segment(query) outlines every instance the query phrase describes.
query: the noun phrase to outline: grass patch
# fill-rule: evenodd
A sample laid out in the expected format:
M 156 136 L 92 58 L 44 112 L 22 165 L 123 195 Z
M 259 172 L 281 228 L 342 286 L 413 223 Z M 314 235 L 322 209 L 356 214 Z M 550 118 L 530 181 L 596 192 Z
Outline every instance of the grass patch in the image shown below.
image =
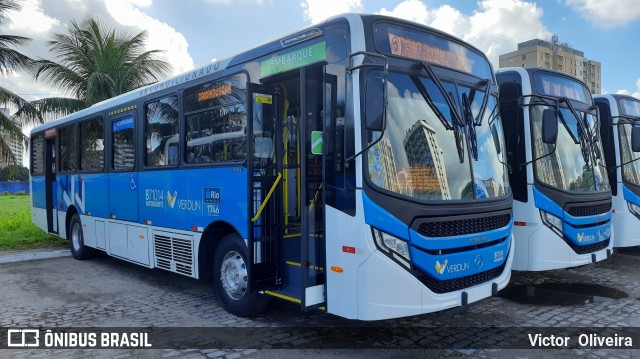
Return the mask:
M 60 238 L 56 236 L 50 235 L 34 225 L 31 220 L 30 203 L 30 196 L 4 195 L 0 197 L 0 250 L 29 249 L 36 248 L 51 247 L 67 245 L 68 241 Z

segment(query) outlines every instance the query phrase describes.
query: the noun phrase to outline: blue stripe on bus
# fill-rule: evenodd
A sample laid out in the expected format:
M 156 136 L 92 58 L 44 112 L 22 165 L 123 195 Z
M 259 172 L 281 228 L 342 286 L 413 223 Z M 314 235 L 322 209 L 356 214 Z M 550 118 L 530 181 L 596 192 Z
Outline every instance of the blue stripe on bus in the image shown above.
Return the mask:
M 94 217 L 107 218 L 113 213 L 116 218 L 144 224 L 147 220 L 154 226 L 184 230 L 190 230 L 194 227 L 206 228 L 208 224 L 220 220 L 226 222 L 235 228 L 243 238 L 248 238 L 247 219 L 247 194 L 248 178 L 246 169 L 241 167 L 218 167 L 214 168 L 184 169 L 151 171 L 132 173 L 118 173 L 58 175 L 58 210 L 66 212 L 70 205 L 74 205 L 81 214 L 91 213 Z M 44 208 L 44 177 L 40 180 L 34 177 L 34 200 L 40 208 Z M 109 194 L 108 188 L 115 192 Z
M 563 235 L 573 243 L 579 246 L 590 245 L 608 239 L 611 235 L 611 211 L 601 214 L 589 216 L 575 217 L 570 215 L 557 204 L 534 187 L 533 189 L 535 206 L 540 209 L 561 218 L 563 223 Z M 595 225 L 599 223 L 605 223 L 603 224 Z
M 36 177 L 32 177 L 31 180 L 32 184 L 31 195 L 34 207 L 44 209 L 46 208 L 46 191 L 45 176 L 38 176 Z
M 450 254 L 434 255 L 425 252 L 413 246 L 410 249 L 410 253 L 413 264 L 421 270 L 437 280 L 444 280 L 453 279 L 471 275 L 486 271 L 501 266 L 508 257 L 510 244 L 510 233 L 507 239 L 498 244 L 478 249 Z
M 623 197 L 625 200 L 638 206 L 640 206 L 640 197 L 633 192 L 629 189 L 628 189 L 626 185 L 623 185 Z
M 409 240 L 409 233 L 408 226 L 374 202 L 363 192 L 363 200 L 365 219 L 365 223 L 366 223 L 384 232 L 392 235 L 404 240 Z
M 435 279 L 444 280 L 462 277 L 486 271 L 501 266 L 508 257 L 511 236 L 512 222 L 504 228 L 491 231 L 475 233 L 468 235 L 439 238 L 427 238 L 418 234 L 387 211 L 372 201 L 367 195 L 363 193 L 363 200 L 366 223 L 380 230 L 410 242 L 410 253 L 412 264 Z M 501 243 L 480 249 L 470 250 L 457 253 L 437 255 L 428 253 L 420 249 L 446 249 L 466 247 L 470 245 L 470 241 L 481 237 L 487 237 L 487 241 L 505 238 Z

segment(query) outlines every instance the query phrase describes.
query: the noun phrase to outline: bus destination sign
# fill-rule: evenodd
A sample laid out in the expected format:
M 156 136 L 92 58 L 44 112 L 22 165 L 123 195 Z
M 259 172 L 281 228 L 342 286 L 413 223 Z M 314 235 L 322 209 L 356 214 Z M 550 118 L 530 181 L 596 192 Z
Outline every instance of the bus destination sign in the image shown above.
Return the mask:
M 395 35 L 389 32 L 389 41 L 392 54 L 421 61 L 426 61 L 435 64 L 449 67 L 458 70 L 470 73 L 473 67 L 475 61 L 463 55 L 433 46 L 406 37 Z
M 232 84 L 224 84 L 219 86 L 211 88 L 205 89 L 197 93 L 197 98 L 198 102 L 202 102 L 208 100 L 231 94 L 232 92 Z

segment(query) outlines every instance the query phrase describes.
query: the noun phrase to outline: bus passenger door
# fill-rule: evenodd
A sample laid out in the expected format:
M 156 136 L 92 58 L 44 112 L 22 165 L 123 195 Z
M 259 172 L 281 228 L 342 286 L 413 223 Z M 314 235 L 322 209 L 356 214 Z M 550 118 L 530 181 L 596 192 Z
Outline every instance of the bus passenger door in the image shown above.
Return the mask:
M 300 132 L 300 181 L 301 185 L 300 200 L 301 247 L 302 291 L 301 305 L 303 310 L 310 310 L 323 306 L 326 300 L 325 285 L 326 258 L 324 208 L 325 199 L 324 172 L 324 130 L 323 122 L 326 111 L 323 107 L 326 92 L 323 67 L 315 66 L 301 69 L 301 118 L 299 122 Z
M 110 218 L 126 221 L 138 222 L 138 177 L 135 171 L 135 121 L 134 114 L 126 114 L 111 121 L 112 138 L 111 143 L 111 171 L 109 175 L 109 200 Z
M 251 120 L 248 126 L 249 135 L 248 148 L 249 157 L 248 170 L 250 176 L 249 187 L 249 244 L 248 242 L 250 269 L 249 290 L 279 289 L 283 285 L 282 276 L 281 249 L 282 233 L 282 163 L 279 155 L 281 143 L 280 127 L 276 125 L 276 118 L 279 118 L 280 107 L 279 95 L 276 89 L 268 88 L 258 84 L 250 84 L 251 101 Z
M 58 233 L 57 197 L 57 184 L 56 175 L 57 171 L 56 156 L 56 137 L 46 139 L 46 146 L 45 153 L 46 159 L 45 166 L 46 206 L 48 231 L 52 233 Z

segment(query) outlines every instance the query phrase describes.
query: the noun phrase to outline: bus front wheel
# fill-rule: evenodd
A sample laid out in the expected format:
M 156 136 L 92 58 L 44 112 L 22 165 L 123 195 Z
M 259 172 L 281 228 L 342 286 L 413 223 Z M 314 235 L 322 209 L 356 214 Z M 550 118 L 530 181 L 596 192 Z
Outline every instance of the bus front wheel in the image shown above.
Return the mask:
M 72 216 L 69 227 L 68 234 L 68 239 L 70 240 L 71 248 L 71 252 L 74 258 L 78 260 L 82 260 L 89 259 L 93 257 L 95 253 L 94 249 L 86 246 L 84 243 L 84 239 L 82 227 L 79 215 L 77 213 Z
M 249 282 L 248 279 L 249 275 L 246 248 L 241 238 L 236 234 L 231 234 L 224 237 L 216 249 L 214 257 L 214 281 L 217 294 L 223 306 L 228 312 L 241 317 L 248 317 L 257 314 L 265 309 L 268 304 L 268 297 L 257 292 L 249 292 L 248 287 Z

